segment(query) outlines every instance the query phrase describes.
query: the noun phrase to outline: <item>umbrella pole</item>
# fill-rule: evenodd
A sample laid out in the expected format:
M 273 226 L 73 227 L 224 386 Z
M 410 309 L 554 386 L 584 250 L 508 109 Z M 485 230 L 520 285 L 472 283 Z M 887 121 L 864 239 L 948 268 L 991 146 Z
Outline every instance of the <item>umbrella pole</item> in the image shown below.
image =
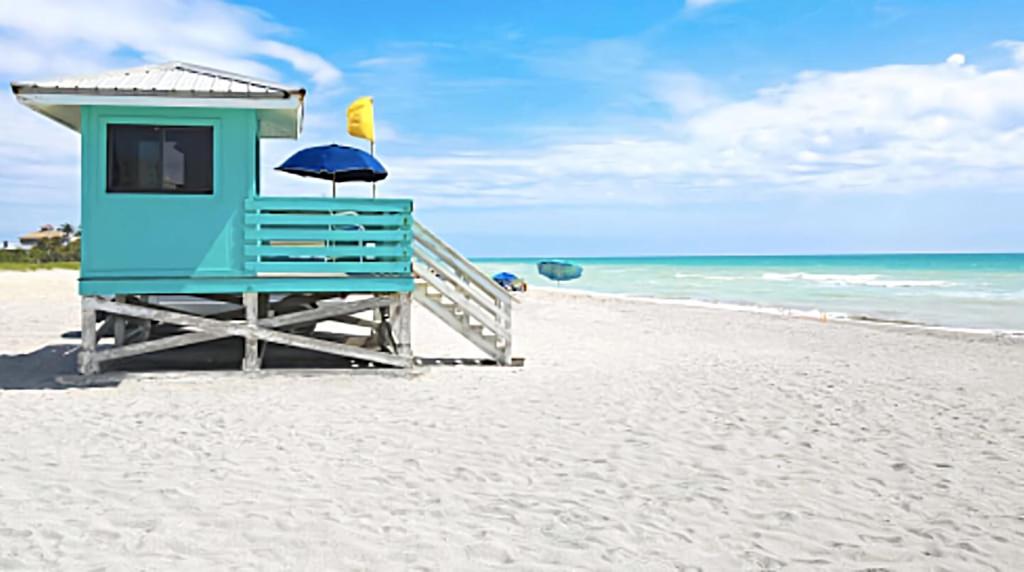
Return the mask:
M 372 184 L 372 198 L 375 199 L 377 194 L 376 189 L 376 180 Z M 371 138 L 370 145 L 370 152 L 371 156 L 374 156 L 375 143 Z

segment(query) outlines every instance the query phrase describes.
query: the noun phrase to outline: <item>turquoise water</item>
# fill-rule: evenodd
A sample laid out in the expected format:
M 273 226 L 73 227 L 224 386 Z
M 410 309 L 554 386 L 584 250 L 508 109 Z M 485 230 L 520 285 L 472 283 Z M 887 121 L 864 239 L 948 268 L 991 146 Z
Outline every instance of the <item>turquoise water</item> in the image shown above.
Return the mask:
M 562 284 L 567 288 L 644 297 L 673 298 L 791 310 L 823 312 L 838 317 L 914 323 L 945 327 L 1024 331 L 1024 254 L 900 254 L 896 255 L 763 256 L 709 256 L 638 258 L 578 258 L 570 260 L 584 267 L 583 278 Z M 537 259 L 479 259 L 474 262 L 490 274 L 506 270 L 525 278 L 530 285 L 555 285 L 535 271 Z

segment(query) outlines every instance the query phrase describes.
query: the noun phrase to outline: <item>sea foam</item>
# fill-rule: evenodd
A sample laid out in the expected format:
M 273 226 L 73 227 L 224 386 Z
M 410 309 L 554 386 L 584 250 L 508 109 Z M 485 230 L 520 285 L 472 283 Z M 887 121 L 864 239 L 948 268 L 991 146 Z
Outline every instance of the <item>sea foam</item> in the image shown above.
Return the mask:
M 693 278 L 715 281 L 734 281 L 743 279 L 743 277 L 737 276 L 709 275 L 707 274 L 676 273 L 673 277 L 682 279 Z
M 956 286 L 955 282 L 940 280 L 907 280 L 885 279 L 879 274 L 822 274 L 803 272 L 784 273 L 772 272 L 766 272 L 761 275 L 762 280 L 787 282 L 800 280 L 836 286 L 871 286 L 889 288 L 934 287 L 938 288 Z

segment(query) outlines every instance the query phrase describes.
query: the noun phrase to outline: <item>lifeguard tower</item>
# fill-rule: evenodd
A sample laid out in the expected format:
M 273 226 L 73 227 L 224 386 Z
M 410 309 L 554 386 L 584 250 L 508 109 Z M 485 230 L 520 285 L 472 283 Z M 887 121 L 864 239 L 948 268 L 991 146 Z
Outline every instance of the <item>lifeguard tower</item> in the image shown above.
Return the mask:
M 261 138 L 299 138 L 302 126 L 305 90 L 184 63 L 171 63 L 53 81 L 12 83 L 18 101 L 81 134 L 81 195 L 82 259 L 79 289 L 82 299 L 82 331 L 79 367 L 82 374 L 96 373 L 108 362 L 231 337 L 243 338 L 242 369 L 258 370 L 268 344 L 296 347 L 384 366 L 409 367 L 417 363 L 411 344 L 411 305 L 415 300 L 478 347 L 490 361 L 511 365 L 511 296 L 446 243 L 415 221 L 410 199 L 286 197 L 263 195 L 259 174 Z M 361 329 L 361 335 L 326 334 L 316 327 L 327 320 Z M 181 300 L 201 300 L 208 306 L 201 312 Z M 108 334 L 113 345 L 97 345 Z

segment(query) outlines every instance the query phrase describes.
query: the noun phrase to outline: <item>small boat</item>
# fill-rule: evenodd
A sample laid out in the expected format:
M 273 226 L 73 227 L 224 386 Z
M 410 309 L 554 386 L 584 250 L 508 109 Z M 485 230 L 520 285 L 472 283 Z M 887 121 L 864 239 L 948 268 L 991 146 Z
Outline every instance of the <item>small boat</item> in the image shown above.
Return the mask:
M 584 269 L 580 266 L 564 260 L 542 260 L 537 265 L 538 272 L 543 276 L 557 282 L 573 280 L 581 277 Z

